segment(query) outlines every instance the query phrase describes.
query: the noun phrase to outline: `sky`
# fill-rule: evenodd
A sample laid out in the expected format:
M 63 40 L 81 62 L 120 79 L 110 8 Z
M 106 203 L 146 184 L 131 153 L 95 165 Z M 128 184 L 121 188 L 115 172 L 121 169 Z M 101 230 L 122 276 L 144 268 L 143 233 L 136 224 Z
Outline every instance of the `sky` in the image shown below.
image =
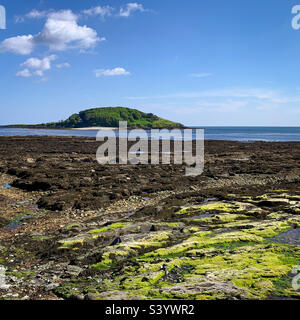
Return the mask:
M 117 0 L 0 0 L 0 5 L 6 8 L 6 29 L 0 29 L 0 124 L 41 123 L 62 120 L 79 111 L 97 107 L 120 106 L 134 108 L 191 126 L 299 126 L 300 112 L 300 31 L 297 27 L 297 11 L 292 12 L 293 7 L 300 4 L 300 0 L 136 0 L 121 1 Z

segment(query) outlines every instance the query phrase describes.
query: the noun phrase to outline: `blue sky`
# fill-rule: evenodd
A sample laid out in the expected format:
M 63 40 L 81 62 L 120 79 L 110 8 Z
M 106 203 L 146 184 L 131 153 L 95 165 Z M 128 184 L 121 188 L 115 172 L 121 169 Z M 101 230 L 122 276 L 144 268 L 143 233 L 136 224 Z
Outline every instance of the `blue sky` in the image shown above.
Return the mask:
M 37 123 L 61 120 L 78 111 L 94 107 L 111 106 L 125 106 L 135 108 L 189 125 L 200 126 L 236 125 L 299 126 L 300 110 L 300 30 L 292 29 L 292 9 L 300 0 L 204 0 L 134 0 L 128 1 L 110 0 L 25 0 L 0 0 L 7 13 L 7 29 L 0 31 L 0 107 L 1 113 L 0 124 Z

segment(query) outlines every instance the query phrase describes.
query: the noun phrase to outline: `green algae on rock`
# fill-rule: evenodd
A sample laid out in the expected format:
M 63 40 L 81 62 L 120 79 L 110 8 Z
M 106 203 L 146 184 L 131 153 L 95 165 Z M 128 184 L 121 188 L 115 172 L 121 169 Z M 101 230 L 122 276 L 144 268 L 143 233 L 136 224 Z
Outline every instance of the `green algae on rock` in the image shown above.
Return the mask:
M 124 223 L 118 222 L 120 223 L 115 223 L 102 228 L 89 231 L 89 233 L 94 234 L 110 231 L 111 231 L 118 228 L 123 228 L 131 225 L 131 223 Z
M 100 261 L 90 266 L 92 270 L 102 274 L 118 269 L 112 276 L 95 284 L 85 284 L 78 287 L 84 292 L 92 292 L 95 299 L 105 299 L 109 296 L 126 296 L 126 299 L 177 299 L 200 300 L 229 299 L 265 299 L 279 292 L 283 295 L 298 296 L 291 287 L 286 287 L 279 290 L 278 283 L 290 274 L 294 266 L 299 264 L 300 258 L 300 246 L 272 242 L 273 237 L 298 225 L 300 218 L 286 211 L 267 209 L 267 214 L 257 216 L 251 213 L 261 211 L 254 203 L 250 204 L 248 198 L 245 203 L 236 201 L 212 203 L 199 206 L 184 207 L 177 216 L 183 218 L 180 222 L 162 221 L 156 223 L 156 228 L 163 228 L 162 230 L 140 236 L 136 234 L 126 236 L 121 243 L 115 246 L 108 246 L 102 250 Z M 212 216 L 202 219 L 191 219 L 187 217 L 200 212 L 211 211 L 216 213 Z M 282 203 L 277 196 L 275 203 Z M 291 206 L 296 203 L 284 202 Z M 268 195 L 264 195 L 264 199 L 269 199 Z M 125 227 L 120 225 L 114 224 L 118 227 Z

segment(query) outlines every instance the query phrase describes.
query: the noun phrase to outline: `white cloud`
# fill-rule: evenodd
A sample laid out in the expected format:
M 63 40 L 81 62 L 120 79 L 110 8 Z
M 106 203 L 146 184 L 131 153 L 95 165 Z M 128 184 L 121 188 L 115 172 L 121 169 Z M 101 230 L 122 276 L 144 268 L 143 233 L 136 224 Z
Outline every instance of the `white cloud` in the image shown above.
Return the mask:
M 203 78 L 213 76 L 213 74 L 211 73 L 193 73 L 189 75 L 190 77 L 199 78 Z
M 21 68 L 22 67 L 26 68 L 15 75 L 23 77 L 39 76 L 42 77 L 44 74 L 44 72 L 51 69 L 51 62 L 57 59 L 57 55 L 51 55 L 42 59 L 34 58 L 27 59 L 24 63 L 21 64 Z
M 74 14 L 71 10 L 66 10 L 62 11 L 56 12 L 50 14 L 43 29 L 39 34 L 35 36 L 35 42 L 38 44 L 43 44 L 49 47 L 50 50 L 55 51 L 63 51 L 72 48 L 87 49 L 91 48 L 95 46 L 97 42 L 105 40 L 104 38 L 99 38 L 96 31 L 86 26 L 79 26 L 77 22 L 78 16 Z
M 143 6 L 142 4 L 134 3 L 128 3 L 125 8 L 121 8 L 119 14 L 120 17 L 128 17 L 134 12 L 138 11 L 142 12 L 146 11 Z
M 49 12 L 50 11 L 40 11 L 36 9 L 34 9 L 30 11 L 30 12 L 23 16 L 15 16 L 15 22 L 18 23 L 24 22 L 27 19 L 40 19 L 46 17 Z
M 86 26 L 87 25 L 81 26 L 77 24 L 78 16 L 70 10 L 64 10 L 56 12 L 52 12 L 47 15 L 47 20 L 41 32 L 36 35 L 27 35 L 9 38 L 0 43 L 0 52 L 11 52 L 24 55 L 32 53 L 35 47 L 39 45 L 43 45 L 48 46 L 51 51 L 62 51 L 76 48 L 82 50 L 93 48 L 99 41 L 104 41 L 106 38 L 99 38 L 95 30 Z
M 27 14 L 26 15 L 27 18 L 38 19 L 46 17 L 46 16 L 48 13 L 48 11 L 39 11 L 35 9 L 34 9 Z
M 61 21 L 77 21 L 78 17 L 79 16 L 71 11 L 73 10 L 69 10 L 69 9 L 67 10 L 63 10 L 51 12 L 48 16 L 48 19 L 56 20 Z
M 15 23 L 21 23 L 28 19 L 40 19 L 56 15 L 55 13 L 71 11 L 69 10 L 62 10 L 57 12 L 51 9 L 47 10 L 40 11 L 36 9 L 34 9 L 24 15 L 15 16 Z M 95 6 L 88 9 L 82 10 L 80 14 L 77 15 L 77 17 L 82 16 L 100 16 L 103 20 L 107 16 L 112 16 L 116 8 L 108 5 L 103 6 Z M 150 11 L 145 9 L 142 4 L 137 3 L 133 1 L 132 3 L 128 3 L 123 7 L 121 7 L 119 11 L 116 15 L 122 17 L 129 17 L 133 13 L 137 11 L 143 12 Z
M 56 67 L 59 69 L 65 68 L 69 68 L 71 65 L 70 64 L 66 62 L 66 63 L 57 64 Z
M 18 72 L 17 72 L 16 76 L 23 77 L 27 77 L 25 78 L 30 77 L 32 76 L 32 73 L 27 69 L 23 69 L 25 70 L 22 70 Z
M 99 6 L 93 7 L 89 9 L 84 10 L 81 12 L 85 15 L 90 16 L 101 16 L 101 18 L 105 18 L 105 16 L 111 16 L 114 9 L 114 8 L 108 5 L 106 6 L 102 6 L 104 7 Z
M 22 63 L 21 66 L 27 67 L 33 69 L 37 69 L 45 71 L 45 70 L 49 70 L 51 67 L 51 61 L 55 60 L 57 57 L 56 55 L 52 55 L 50 56 L 43 58 L 45 59 L 31 58 Z
M 126 71 L 124 68 L 116 67 L 118 68 L 110 69 L 100 69 L 94 70 L 94 72 L 97 78 L 103 76 L 117 76 L 126 75 L 130 75 L 130 72 Z
M 25 55 L 29 54 L 33 51 L 34 45 L 34 37 L 31 35 L 27 35 L 22 36 L 19 36 L 13 37 L 6 39 L 1 43 L 0 44 L 0 52 L 6 52 L 8 51 L 17 54 Z

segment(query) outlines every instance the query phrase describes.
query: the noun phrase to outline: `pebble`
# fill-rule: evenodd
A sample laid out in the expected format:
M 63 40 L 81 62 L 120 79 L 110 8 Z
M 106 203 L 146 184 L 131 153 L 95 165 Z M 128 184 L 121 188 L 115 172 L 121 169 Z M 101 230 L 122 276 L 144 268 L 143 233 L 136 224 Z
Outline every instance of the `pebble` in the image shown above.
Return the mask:
M 50 284 L 44 287 L 44 291 L 47 291 L 45 292 L 53 290 L 59 286 L 59 284 L 57 283 L 50 283 Z

